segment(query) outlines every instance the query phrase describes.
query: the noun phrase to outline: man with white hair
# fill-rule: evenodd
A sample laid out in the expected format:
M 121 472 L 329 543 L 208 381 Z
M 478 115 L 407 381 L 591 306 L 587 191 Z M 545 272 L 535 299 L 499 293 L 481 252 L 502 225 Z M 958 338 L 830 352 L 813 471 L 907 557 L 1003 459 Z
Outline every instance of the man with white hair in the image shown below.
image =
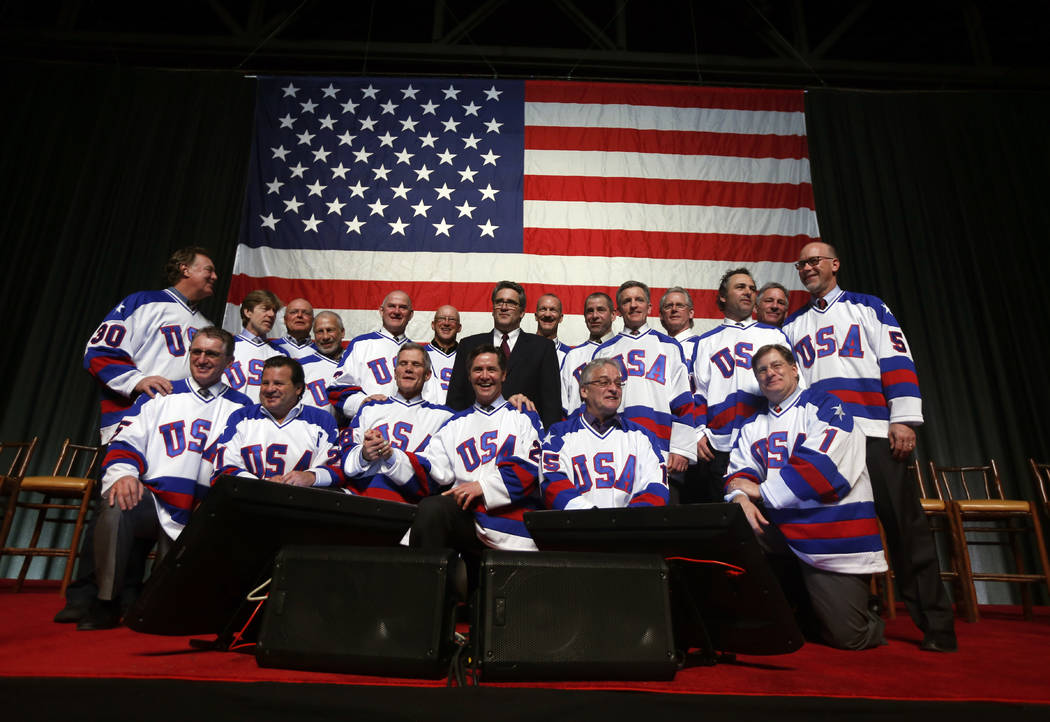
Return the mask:
M 352 419 L 363 402 L 372 396 L 389 396 L 397 392 L 393 371 L 398 350 L 408 340 L 405 331 L 413 315 L 412 303 L 408 294 L 398 289 L 387 294 L 379 309 L 381 325 L 377 330 L 360 335 L 352 339 L 342 358 L 337 375 L 329 392 L 331 402 L 348 420 Z

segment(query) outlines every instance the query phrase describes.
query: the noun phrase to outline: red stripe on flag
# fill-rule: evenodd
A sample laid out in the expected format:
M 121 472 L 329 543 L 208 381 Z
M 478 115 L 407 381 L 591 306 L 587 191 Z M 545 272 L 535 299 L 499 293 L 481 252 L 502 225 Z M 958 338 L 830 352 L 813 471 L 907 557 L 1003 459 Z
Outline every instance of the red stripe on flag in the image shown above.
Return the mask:
M 811 184 L 748 183 L 629 178 L 604 178 L 577 176 L 531 176 L 524 177 L 523 200 L 608 202 L 613 203 L 639 203 L 665 205 L 684 205 L 781 209 L 814 208 Z
M 624 83 L 583 83 L 571 81 L 525 81 L 525 102 L 558 102 L 588 104 L 624 104 L 646 106 L 685 107 L 698 107 L 758 111 L 804 112 L 804 95 L 802 91 L 794 90 L 779 91 L 726 88 L 644 85 Z
M 376 309 L 376 321 L 379 322 L 378 309 L 384 297 L 393 290 L 402 290 L 409 294 L 415 310 L 432 310 L 449 303 L 462 312 L 491 312 L 491 291 L 496 281 L 454 283 L 450 282 L 414 282 L 325 280 L 250 276 L 236 274 L 231 279 L 229 298 L 232 304 L 252 290 L 263 288 L 274 292 L 282 301 L 302 297 L 309 298 L 314 307 L 320 309 Z M 578 286 L 526 283 L 524 287 L 530 307 L 534 307 L 535 301 L 546 292 L 557 295 L 568 313 L 581 313 L 587 296 L 595 292 L 604 292 L 614 299 L 618 286 Z M 694 301 L 696 315 L 700 318 L 721 318 L 722 312 L 717 309 L 715 289 L 687 289 Z M 666 287 L 651 287 L 652 306 L 651 317 L 658 317 L 658 303 Z M 810 296 L 804 292 L 790 292 L 791 309 L 802 307 Z
M 539 255 L 620 257 L 749 262 L 769 261 L 786 263 L 796 261 L 799 249 L 815 239 L 809 236 L 755 235 L 583 229 L 535 228 L 525 227 L 523 236 L 525 253 Z
M 526 126 L 524 146 L 526 150 L 600 151 L 722 156 L 758 158 L 799 159 L 808 158 L 808 146 L 806 136 L 782 136 L 766 134 L 722 133 L 699 131 L 674 131 L 643 129 L 540 126 Z

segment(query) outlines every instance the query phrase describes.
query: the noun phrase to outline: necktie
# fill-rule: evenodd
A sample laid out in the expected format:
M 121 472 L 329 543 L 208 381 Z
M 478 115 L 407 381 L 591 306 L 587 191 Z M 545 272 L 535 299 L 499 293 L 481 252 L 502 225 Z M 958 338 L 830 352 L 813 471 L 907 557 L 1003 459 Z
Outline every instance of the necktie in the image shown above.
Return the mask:
M 200 391 L 200 395 L 204 398 L 210 398 L 211 394 L 210 390 L 206 388 L 202 388 Z
M 818 309 L 822 310 L 826 309 L 828 304 L 825 298 L 821 298 L 816 301 L 816 305 Z
M 509 361 L 510 351 L 507 334 L 503 334 L 500 348 L 506 359 Z

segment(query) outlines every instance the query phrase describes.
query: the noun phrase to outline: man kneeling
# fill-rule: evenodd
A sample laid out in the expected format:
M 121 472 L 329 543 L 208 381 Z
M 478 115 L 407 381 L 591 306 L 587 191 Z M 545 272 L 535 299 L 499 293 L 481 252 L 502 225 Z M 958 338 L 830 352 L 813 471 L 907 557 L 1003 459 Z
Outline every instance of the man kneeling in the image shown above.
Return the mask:
M 870 573 L 885 571 L 886 567 L 865 460 L 866 439 L 838 398 L 819 391 L 798 388 L 798 368 L 790 350 L 778 344 L 761 347 L 754 355 L 751 366 L 769 406 L 743 428 L 732 454 L 726 478 L 726 500 L 740 504 L 760 543 L 770 552 L 780 552 L 787 546 L 801 562 L 802 577 L 810 597 L 823 640 L 832 646 L 847 649 L 864 649 L 883 644 L 883 620 L 868 609 Z

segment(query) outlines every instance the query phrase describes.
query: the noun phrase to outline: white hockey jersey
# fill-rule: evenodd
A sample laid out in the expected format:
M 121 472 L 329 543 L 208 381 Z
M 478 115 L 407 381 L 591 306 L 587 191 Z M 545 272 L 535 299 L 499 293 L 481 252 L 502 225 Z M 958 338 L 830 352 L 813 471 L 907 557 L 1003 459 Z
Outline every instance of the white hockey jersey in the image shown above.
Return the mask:
M 329 390 L 330 401 L 349 419 L 353 418 L 364 399 L 373 394 L 394 395 L 397 391 L 394 375 L 397 354 L 401 346 L 409 340 L 403 336 L 395 338 L 383 327 L 376 331 L 360 335 L 351 340 L 340 362 L 338 376 Z
M 551 509 L 619 508 L 629 506 L 665 506 L 669 500 L 666 469 L 655 439 L 642 427 L 618 416 L 601 432 L 597 431 L 581 409 L 566 420 L 553 425 L 542 445 L 541 488 L 544 505 Z
M 457 345 L 452 351 L 446 353 L 438 347 L 429 343 L 424 346 L 430 359 L 432 370 L 432 375 L 425 384 L 422 394 L 424 399 L 433 404 L 444 405 L 446 401 L 449 383 L 451 379 L 453 366 L 455 362 Z
M 234 360 L 225 372 L 225 380 L 228 385 L 249 397 L 253 403 L 259 403 L 259 396 L 264 364 L 267 359 L 283 354 L 270 339 L 263 339 L 252 334 L 246 330 L 235 336 Z
M 430 490 L 419 483 L 426 480 L 413 477 L 404 482 L 398 482 L 383 474 L 380 469 L 381 461 L 369 462 L 362 459 L 361 448 L 365 432 L 376 428 L 392 447 L 407 452 L 419 452 L 427 444 L 431 437 L 454 413 L 446 407 L 432 404 L 418 397 L 408 402 L 399 392 L 385 401 L 370 401 L 361 405 L 350 426 L 341 433 L 342 464 L 348 487 L 360 495 L 416 504 Z
M 483 500 L 474 508 L 475 524 L 479 539 L 489 547 L 508 550 L 533 550 L 537 548 L 526 530 L 523 519 L 524 512 L 540 508 L 537 467 L 540 454 L 540 420 L 534 412 L 519 411 L 500 397 L 487 412 L 476 404 L 452 417 L 435 433 L 422 451 L 418 453 L 394 450 L 390 458 L 382 462 L 381 472 L 399 484 L 406 484 L 412 477 L 430 493 L 438 493 L 462 483 L 479 482 L 483 490 Z
M 188 352 L 192 338 L 198 329 L 212 324 L 173 287 L 160 291 L 145 291 L 129 295 L 109 313 L 87 342 L 83 365 L 99 383 L 102 397 L 101 408 L 100 437 L 103 444 L 109 441 L 120 421 L 133 403 L 134 387 L 146 376 L 157 375 L 173 381 L 189 377 Z
M 175 539 L 188 521 L 191 511 L 209 490 L 212 466 L 205 458 L 205 453 L 225 428 L 231 414 L 252 403 L 246 396 L 220 383 L 202 391 L 192 378 L 174 381 L 172 393 L 151 398 L 142 394 L 125 417 L 125 422 L 110 443 L 102 465 L 102 494 L 106 493 L 118 479 L 128 475 L 136 477 L 153 492 L 161 527 L 170 538 Z
M 820 310 L 812 302 L 787 318 L 782 329 L 792 343 L 800 371 L 810 387 L 830 393 L 842 400 L 866 436 L 887 437 L 889 422 L 921 425 L 923 421 L 921 396 L 916 370 L 908 343 L 895 317 L 881 300 L 873 296 L 843 291 L 837 287 L 824 297 L 828 303 L 826 309 Z
M 694 409 L 696 417 L 696 441 L 706 434 L 711 446 L 718 451 L 730 452 L 734 446 L 741 427 L 754 417 L 766 403 L 752 369 L 752 357 L 755 351 L 767 344 L 777 344 L 790 348 L 787 337 L 777 328 L 751 320 L 739 322 L 725 318 L 721 325 L 702 335 L 697 342 L 694 356 L 691 362 L 696 386 Z
M 834 572 L 857 574 L 885 571 L 886 567 L 866 463 L 866 437 L 842 401 L 828 394 L 812 389 L 798 390 L 774 409 L 765 409 L 741 430 L 737 444 L 731 454 L 726 483 L 739 476 L 759 483 L 767 518 L 779 528 L 794 553 L 808 565 Z
M 334 420 L 329 413 L 300 403 L 289 412 L 283 422 L 278 423 L 262 405 L 258 404 L 247 407 L 232 414 L 225 429 L 216 443 L 213 480 L 222 475 L 232 475 L 263 479 L 279 476 L 292 471 L 309 471 L 315 474 L 314 487 L 341 486 L 343 482 L 338 435 Z
M 665 462 L 669 452 L 679 454 L 692 462 L 696 462 L 696 439 L 694 425 L 693 396 L 691 392 L 687 365 L 680 345 L 672 338 L 643 325 L 636 336 L 625 330 L 595 349 L 592 358 L 613 357 L 619 361 L 626 381 L 623 391 L 620 415 L 650 431 L 658 439 Z

